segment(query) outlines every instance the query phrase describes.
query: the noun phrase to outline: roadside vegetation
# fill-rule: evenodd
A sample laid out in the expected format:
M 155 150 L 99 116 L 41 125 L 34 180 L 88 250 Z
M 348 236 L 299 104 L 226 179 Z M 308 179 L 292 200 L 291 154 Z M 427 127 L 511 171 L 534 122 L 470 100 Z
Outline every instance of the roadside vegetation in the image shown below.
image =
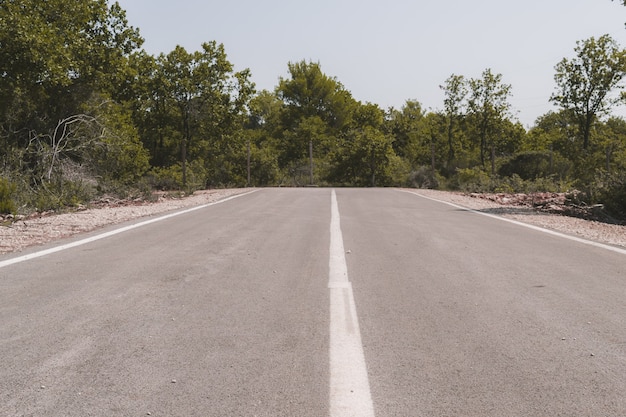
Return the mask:
M 614 217 L 626 219 L 626 121 L 611 112 L 626 99 L 622 91 L 626 65 L 626 51 L 607 35 L 576 42 L 571 55 L 555 65 L 555 91 L 550 99 L 559 109 L 541 116 L 528 130 L 517 121 L 509 102 L 513 91 L 503 75 L 486 68 L 478 79 L 459 74 L 443 75 L 441 88 L 445 96 L 440 110 L 427 110 L 416 100 L 409 100 L 400 108 L 381 109 L 377 104 L 358 102 L 338 79 L 323 73 L 320 62 L 287 62 L 289 76 L 280 79 L 274 91 L 256 91 L 249 70 L 235 72 L 223 45 L 209 40 L 192 53 L 181 47 L 155 57 L 142 50 L 140 31 L 128 24 L 124 10 L 106 0 L 79 0 L 71 10 L 60 0 L 22 0 L 5 2 L 0 11 L 0 214 L 60 209 L 86 204 L 102 195 L 149 198 L 156 189 L 188 193 L 204 188 L 258 186 L 404 186 L 480 192 L 562 192 L 577 190 L 581 204 L 602 204 Z

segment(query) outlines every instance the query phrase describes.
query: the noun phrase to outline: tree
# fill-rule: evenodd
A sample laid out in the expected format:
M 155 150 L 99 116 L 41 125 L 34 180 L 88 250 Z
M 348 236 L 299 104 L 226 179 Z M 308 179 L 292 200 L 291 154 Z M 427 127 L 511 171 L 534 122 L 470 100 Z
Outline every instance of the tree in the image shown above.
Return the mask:
M 207 161 L 212 158 L 215 163 L 223 163 L 224 152 L 230 150 L 227 141 L 236 136 L 234 132 L 242 130 L 247 112 L 247 105 L 254 91 L 254 86 L 249 80 L 249 70 L 234 73 L 232 64 L 228 61 L 223 45 L 215 42 L 202 43 L 202 50 L 190 53 L 179 45 L 167 55 L 161 54 L 156 61 L 156 69 L 152 75 L 155 89 L 148 108 L 156 113 L 153 122 L 158 124 L 167 123 L 151 132 L 160 136 L 164 131 L 174 137 L 178 142 L 178 150 L 182 173 L 182 186 L 187 187 L 187 161 L 197 158 Z M 243 144 L 239 144 L 237 152 L 241 153 Z
M 333 182 L 345 185 L 366 186 L 389 185 L 392 180 L 392 176 L 390 172 L 390 166 L 397 157 L 393 151 L 391 138 L 380 130 L 366 125 L 361 128 L 351 130 L 342 141 L 341 145 L 333 155 L 331 178 Z
M 290 78 L 281 78 L 275 93 L 283 103 L 280 120 L 281 127 L 277 140 L 278 161 L 281 169 L 288 170 L 295 180 L 298 173 L 304 169 L 309 170 L 309 152 L 312 144 L 314 158 L 326 165 L 328 155 L 332 153 L 341 137 L 352 127 L 354 113 L 358 105 L 349 92 L 335 79 L 323 73 L 319 63 L 302 61 L 288 64 Z
M 469 79 L 469 86 L 468 111 L 476 127 L 480 150 L 480 159 L 481 165 L 485 166 L 485 156 L 489 147 L 491 150 L 492 174 L 495 170 L 495 157 L 494 153 L 496 136 L 500 134 L 502 123 L 510 114 L 510 105 L 508 100 L 511 95 L 511 85 L 502 83 L 502 74 L 493 74 L 490 69 L 486 69 L 483 73 L 481 79 Z
M 61 0 L 44 1 L 21 0 L 0 2 L 0 158 L 2 162 L 2 173 L 19 184 L 20 192 L 36 194 L 43 190 L 51 194 L 64 195 L 75 201 L 72 189 L 82 188 L 90 193 L 94 185 L 106 180 L 122 181 L 122 178 L 133 178 L 145 169 L 141 146 L 137 141 L 136 132 L 126 124 L 127 112 L 121 102 L 130 96 L 135 74 L 130 62 L 143 42 L 138 31 L 128 25 L 125 14 L 118 3 L 105 0 L 76 0 L 70 8 Z M 101 164 L 98 155 L 107 155 L 111 163 Z M 102 103 L 106 103 L 112 110 L 104 117 Z M 108 169 L 119 170 L 119 176 Z
M 453 74 L 446 80 L 444 85 L 440 85 L 440 89 L 444 90 L 444 116 L 446 120 L 446 135 L 448 150 L 447 159 L 448 167 L 456 157 L 455 148 L 456 145 L 455 140 L 458 133 L 459 125 L 463 116 L 466 105 L 466 98 L 468 93 L 467 88 L 467 83 L 465 79 L 462 75 L 457 75 Z
M 96 91 L 113 96 L 120 93 L 131 76 L 126 65 L 129 56 L 139 48 L 143 41 L 136 29 L 128 26 L 124 12 L 116 2 L 109 6 L 107 0 L 85 0 L 75 1 L 70 9 L 62 0 L 39 1 L 35 0 L 5 1 L 0 8 L 0 90 L 0 117 L 1 129 L 18 141 L 25 138 L 16 133 L 22 129 L 43 131 L 51 128 L 59 120 L 76 113 L 76 108 Z
M 611 117 L 598 128 L 599 143 L 603 148 L 605 156 L 605 164 L 604 168 L 607 173 L 623 171 L 626 166 L 626 135 L 626 122 L 623 118 L 615 117 Z
M 577 121 L 579 138 L 582 143 L 582 149 L 586 151 L 590 147 L 592 126 L 599 118 L 609 113 L 613 106 L 625 100 L 624 96 L 611 96 L 611 92 L 623 89 L 621 81 L 626 73 L 626 52 L 608 35 L 603 35 L 597 40 L 593 37 L 587 40 L 578 42 L 575 49 L 576 57 L 572 59 L 565 58 L 555 66 L 555 71 L 556 92 L 549 99 L 567 111 L 571 111 Z
M 395 153 L 401 157 L 409 157 L 412 153 L 412 149 L 419 133 L 422 128 L 422 121 L 426 113 L 420 102 L 413 100 L 407 100 L 400 110 L 390 109 L 388 117 L 385 124 L 385 129 L 393 138 L 393 148 Z
M 273 185 L 278 182 L 279 174 L 276 141 L 281 132 L 281 126 L 280 121 L 283 103 L 274 92 L 262 90 L 251 99 L 249 107 L 250 111 L 248 121 L 246 125 L 245 135 L 250 145 L 250 184 L 263 185 Z
M 285 117 L 285 125 L 296 123 L 299 118 L 317 116 L 332 129 L 340 130 L 349 125 L 356 102 L 340 82 L 335 79 L 324 74 L 319 63 L 302 61 L 297 63 L 289 63 L 288 67 L 291 79 L 280 79 L 277 93 L 286 106 Z

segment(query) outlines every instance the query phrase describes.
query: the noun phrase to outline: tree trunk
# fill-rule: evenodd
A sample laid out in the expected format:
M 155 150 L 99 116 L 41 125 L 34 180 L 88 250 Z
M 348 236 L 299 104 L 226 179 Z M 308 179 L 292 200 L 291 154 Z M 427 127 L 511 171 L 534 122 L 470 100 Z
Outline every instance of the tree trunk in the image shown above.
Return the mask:
M 447 165 L 450 166 L 450 165 L 455 158 L 455 155 L 453 143 L 453 121 L 452 116 L 449 121 L 448 128 L 447 136 L 448 140 L 448 156 Z
M 311 139 L 309 142 L 309 149 L 310 169 L 310 185 L 313 185 L 314 181 L 313 170 L 314 169 L 313 162 L 313 143 Z
M 182 182 L 183 188 L 186 188 L 187 182 L 186 164 L 187 152 L 187 139 L 183 138 L 181 145 L 181 155 L 182 177 Z
M 495 176 L 495 145 L 492 141 L 491 146 L 491 171 L 492 177 Z
M 248 140 L 247 145 L 247 187 L 250 187 L 251 183 L 251 149 L 250 140 Z

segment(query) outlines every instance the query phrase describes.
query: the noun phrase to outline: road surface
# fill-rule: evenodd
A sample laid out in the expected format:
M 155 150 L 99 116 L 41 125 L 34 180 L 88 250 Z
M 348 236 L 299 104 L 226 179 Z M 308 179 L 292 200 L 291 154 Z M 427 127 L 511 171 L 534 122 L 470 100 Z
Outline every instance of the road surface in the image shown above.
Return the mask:
M 625 416 L 626 408 L 626 254 L 551 235 L 394 189 L 264 189 L 224 202 L 149 223 L 140 221 L 85 235 L 58 244 L 0 258 L 0 415 L 5 416 L 587 416 Z

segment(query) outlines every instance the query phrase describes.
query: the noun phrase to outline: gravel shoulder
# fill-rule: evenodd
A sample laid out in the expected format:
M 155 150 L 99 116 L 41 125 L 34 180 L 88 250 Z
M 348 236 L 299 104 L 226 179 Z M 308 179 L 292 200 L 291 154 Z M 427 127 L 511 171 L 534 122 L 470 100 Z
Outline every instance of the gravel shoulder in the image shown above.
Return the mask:
M 20 252 L 26 248 L 51 242 L 55 240 L 98 229 L 105 226 L 139 218 L 209 203 L 234 195 L 244 193 L 250 189 L 224 189 L 199 191 L 190 196 L 182 198 L 161 198 L 155 202 L 133 202 L 122 204 L 109 204 L 102 207 L 92 208 L 67 213 L 42 215 L 22 219 L 0 226 L 0 253 Z M 508 205 L 460 193 L 421 189 L 410 189 L 417 194 L 448 202 L 471 209 L 499 216 L 595 241 L 626 248 L 626 226 L 609 224 L 559 215 L 539 212 L 531 207 L 522 207 L 518 205 Z
M 214 202 L 231 196 L 249 191 L 251 189 L 221 189 L 198 191 L 190 196 L 179 198 L 174 198 L 162 196 L 156 202 L 134 201 L 129 202 L 111 201 L 107 203 L 101 202 L 99 207 L 78 210 L 73 212 L 54 214 L 44 214 L 17 220 L 0 226 L 0 254 L 6 253 L 19 252 L 28 247 L 45 244 L 55 240 L 72 236 L 80 233 L 92 231 L 102 227 L 144 217 Z
M 423 196 L 451 203 L 482 212 L 495 215 L 570 235 L 597 242 L 626 248 L 626 226 L 606 223 L 538 211 L 532 207 L 502 204 L 489 200 L 461 193 L 432 190 L 420 189 L 411 191 Z

